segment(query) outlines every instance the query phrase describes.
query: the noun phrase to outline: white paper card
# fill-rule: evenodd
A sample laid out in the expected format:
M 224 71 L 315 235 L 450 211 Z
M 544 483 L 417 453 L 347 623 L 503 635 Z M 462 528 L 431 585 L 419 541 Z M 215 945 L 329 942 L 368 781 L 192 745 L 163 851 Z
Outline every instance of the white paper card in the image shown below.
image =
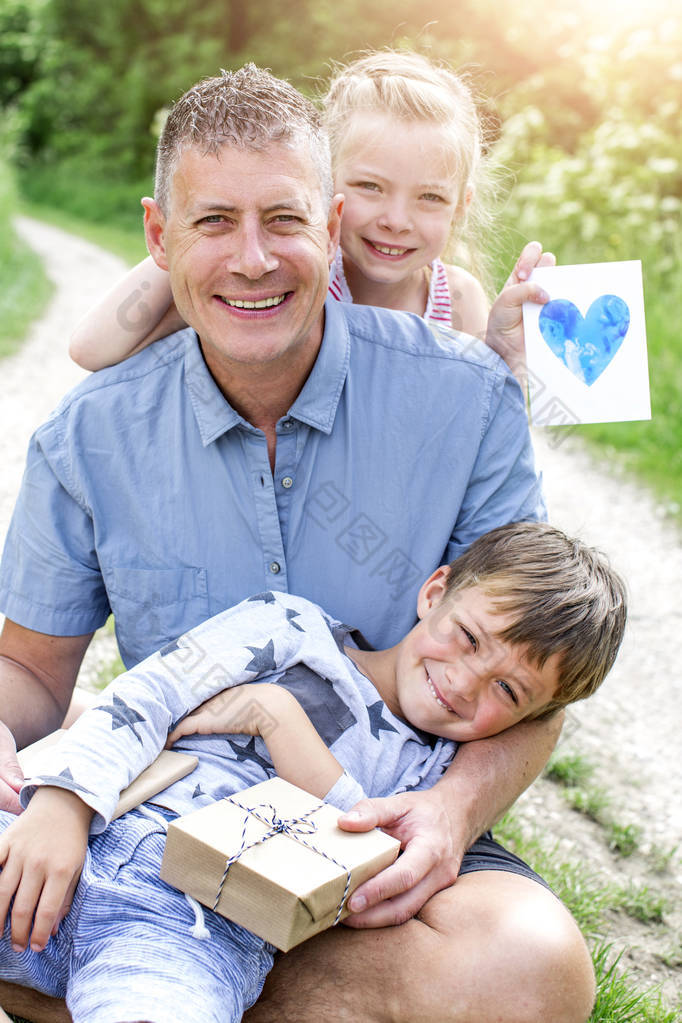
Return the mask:
M 524 303 L 523 315 L 528 371 L 531 421 L 538 426 L 651 419 L 641 261 L 607 263 L 535 268 L 531 276 L 550 294 L 550 302 L 544 306 L 533 303 Z

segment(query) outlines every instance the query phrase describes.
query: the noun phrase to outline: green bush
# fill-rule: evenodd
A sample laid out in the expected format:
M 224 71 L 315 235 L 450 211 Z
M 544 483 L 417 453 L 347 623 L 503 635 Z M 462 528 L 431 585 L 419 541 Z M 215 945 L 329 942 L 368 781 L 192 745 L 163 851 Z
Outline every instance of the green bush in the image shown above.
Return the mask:
M 141 196 L 153 194 L 153 181 L 151 177 L 133 181 L 127 181 L 118 176 L 106 165 L 72 159 L 53 166 L 33 165 L 20 173 L 19 180 L 22 196 L 29 202 L 63 211 L 90 223 L 114 225 L 124 230 L 138 233 L 141 229 L 142 219 Z
M 577 433 L 617 458 L 653 486 L 671 513 L 679 515 L 682 504 L 682 408 L 677 391 L 682 372 L 682 359 L 677 322 L 682 294 L 682 240 L 679 227 L 682 210 L 682 136 L 679 131 L 679 92 L 682 70 L 678 55 L 682 46 L 682 27 L 665 24 L 647 34 L 636 33 L 617 55 L 609 51 L 585 53 L 584 72 L 605 112 L 600 121 L 572 141 L 570 150 L 557 145 L 552 106 L 546 93 L 546 106 L 528 106 L 508 116 L 495 153 L 495 162 L 515 179 L 504 210 L 503 259 L 508 268 L 526 239 L 539 238 L 562 264 L 640 259 L 643 271 L 653 421 L 592 425 L 577 428 Z

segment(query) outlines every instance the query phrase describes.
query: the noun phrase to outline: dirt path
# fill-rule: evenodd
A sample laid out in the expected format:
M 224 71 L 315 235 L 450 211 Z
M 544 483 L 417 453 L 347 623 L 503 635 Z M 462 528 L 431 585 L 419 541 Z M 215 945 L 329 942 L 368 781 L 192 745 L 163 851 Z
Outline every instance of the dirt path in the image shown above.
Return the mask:
M 679 531 L 665 521 L 662 511 L 646 492 L 591 459 L 571 437 L 552 447 L 557 437 L 550 431 L 536 437 L 537 462 L 542 466 L 552 522 L 604 549 L 628 581 L 631 600 L 630 630 L 614 672 L 598 695 L 571 710 L 562 747 L 582 754 L 598 765 L 597 779 L 610 795 L 614 814 L 623 823 L 636 823 L 643 829 L 642 852 L 679 846 L 663 884 L 676 906 L 665 919 L 675 940 L 682 938 L 682 776 L 679 735 L 682 729 L 682 670 L 680 666 L 682 547 Z M 0 540 L 4 536 L 20 481 L 28 438 L 68 387 L 85 375 L 67 359 L 68 335 L 79 317 L 122 271 L 122 263 L 93 245 L 38 222 L 21 218 L 16 226 L 40 255 L 57 286 L 55 297 L 20 352 L 2 363 L 3 386 L 0 418 Z M 541 781 L 520 801 L 520 812 L 580 852 L 594 867 L 619 877 L 649 880 L 650 862 L 641 854 L 629 860 L 617 860 L 607 851 L 597 826 L 567 809 L 553 785 Z M 631 959 L 646 976 L 664 981 L 666 990 L 682 994 L 680 969 L 665 969 L 655 957 L 651 936 L 634 931 L 622 935 Z M 111 654 L 104 639 L 106 653 L 92 652 L 83 670 L 86 683 L 98 660 Z M 661 947 L 671 938 L 659 935 Z

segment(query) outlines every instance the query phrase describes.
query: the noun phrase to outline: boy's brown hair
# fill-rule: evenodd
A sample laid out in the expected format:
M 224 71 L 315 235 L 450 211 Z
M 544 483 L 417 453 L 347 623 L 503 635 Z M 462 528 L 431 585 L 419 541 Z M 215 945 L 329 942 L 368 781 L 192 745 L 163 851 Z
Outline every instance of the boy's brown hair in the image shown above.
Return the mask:
M 560 654 L 559 681 L 557 691 L 549 704 L 528 717 L 538 719 L 548 717 L 561 707 L 592 695 L 603 681 L 613 665 L 624 633 L 627 611 L 626 586 L 603 554 L 546 523 L 520 522 L 500 527 L 482 536 L 450 566 L 445 598 L 473 585 L 480 586 L 493 600 L 497 611 L 515 615 L 514 623 L 498 634 L 500 639 L 526 648 L 527 657 L 541 668 L 552 654 Z

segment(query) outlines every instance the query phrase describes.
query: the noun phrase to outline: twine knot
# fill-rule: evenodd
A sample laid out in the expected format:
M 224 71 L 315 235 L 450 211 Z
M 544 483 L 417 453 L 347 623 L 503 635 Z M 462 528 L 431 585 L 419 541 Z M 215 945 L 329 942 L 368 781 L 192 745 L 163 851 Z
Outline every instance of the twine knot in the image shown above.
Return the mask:
M 310 810 L 298 817 L 284 818 L 279 816 L 275 807 L 269 803 L 262 803 L 252 807 L 244 806 L 233 796 L 226 798 L 245 812 L 239 850 L 227 859 L 225 867 L 212 908 L 216 911 L 230 868 L 247 850 L 265 842 L 276 834 L 282 834 L 296 841 L 322 856 L 346 872 L 347 878 L 345 888 L 332 927 L 338 923 L 348 894 L 351 878 L 351 871 L 333 857 L 315 846 L 304 837 L 317 833 L 317 824 L 310 818 L 326 804 L 321 802 Z M 247 842 L 246 835 L 248 821 L 252 816 L 265 825 L 267 830 L 260 838 Z

